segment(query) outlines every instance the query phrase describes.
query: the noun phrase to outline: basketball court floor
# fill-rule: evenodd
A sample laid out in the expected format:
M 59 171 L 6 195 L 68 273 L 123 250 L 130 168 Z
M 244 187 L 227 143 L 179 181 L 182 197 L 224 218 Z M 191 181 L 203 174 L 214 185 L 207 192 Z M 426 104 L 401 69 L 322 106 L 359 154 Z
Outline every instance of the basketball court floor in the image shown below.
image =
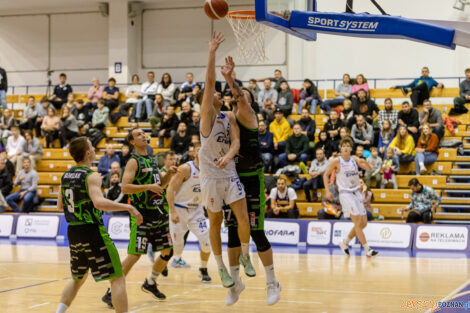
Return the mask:
M 299 312 L 427 312 L 434 312 L 438 301 L 451 298 L 470 283 L 468 257 L 464 254 L 435 254 L 429 253 L 412 256 L 405 252 L 385 251 L 378 258 L 370 259 L 360 255 L 361 251 L 353 247 L 351 257 L 343 256 L 339 249 L 318 249 L 274 247 L 276 273 L 282 285 L 281 301 L 271 308 L 266 305 L 264 268 L 256 254 L 251 255 L 258 274 L 255 278 L 241 277 L 247 286 L 238 303 L 231 307 L 225 306 L 226 289 L 221 286 L 214 259 L 210 259 L 209 270 L 214 282 L 207 284 L 200 283 L 198 276 L 199 255 L 196 244 L 189 244 L 182 257 L 193 267 L 186 269 L 169 268 L 170 272 L 168 277 L 159 278 L 160 290 L 167 295 L 167 301 L 159 302 L 140 290 L 140 286 L 150 270 L 150 260 L 144 255 L 127 277 L 127 288 L 130 312 L 251 312 Z M 36 240 L 10 244 L 7 240 L 0 243 L 0 312 L 8 313 L 29 312 L 55 312 L 63 288 L 70 279 L 68 247 L 64 244 L 58 245 L 53 241 L 40 241 Z M 107 282 L 95 283 L 90 276 L 68 312 L 113 312 L 100 300 L 108 286 Z M 121 260 L 126 254 L 126 244 L 118 243 Z

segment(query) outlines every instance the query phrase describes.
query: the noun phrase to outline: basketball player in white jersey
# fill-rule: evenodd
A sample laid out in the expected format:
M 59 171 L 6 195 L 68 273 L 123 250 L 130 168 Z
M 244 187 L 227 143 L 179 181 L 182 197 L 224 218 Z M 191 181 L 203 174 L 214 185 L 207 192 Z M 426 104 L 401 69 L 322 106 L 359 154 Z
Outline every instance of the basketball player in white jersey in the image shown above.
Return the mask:
M 189 229 L 198 239 L 200 246 L 201 265 L 199 269 L 200 275 L 202 282 L 210 282 L 211 280 L 207 270 L 207 264 L 210 254 L 210 247 L 209 232 L 203 208 L 201 204 L 201 194 L 199 162 L 198 153 L 201 145 L 197 143 L 194 147 L 195 151 L 195 159 L 179 166 L 177 174 L 172 179 L 167 190 L 167 197 L 170 213 L 170 230 L 173 242 L 174 258 L 181 257 L 184 247 L 184 236 Z
M 239 179 L 233 159 L 238 152 L 240 145 L 239 130 L 234 115 L 230 112 L 221 112 L 222 102 L 216 96 L 215 84 L 216 80 L 215 63 L 216 52 L 220 44 L 225 40 L 222 34 L 213 34 L 209 44 L 209 58 L 206 73 L 205 86 L 201 100 L 201 92 L 198 98 L 201 108 L 200 132 L 202 145 L 199 154 L 202 204 L 206 207 L 210 223 L 210 240 L 212 248 L 218 267 L 223 286 L 227 288 L 234 286 L 234 282 L 227 270 L 223 261 L 220 231 L 223 218 L 222 208 L 225 203 L 230 206 L 238 222 L 238 234 L 240 239 L 242 252 L 240 258 L 240 262 L 245 268 L 245 273 L 252 277 L 256 275 L 249 256 L 250 227 L 244 189 Z
M 368 257 L 376 256 L 379 253 L 369 247 L 363 231 L 367 224 L 367 213 L 363 203 L 363 198 L 360 189 L 360 182 L 358 166 L 366 170 L 371 170 L 370 166 L 365 160 L 351 155 L 352 150 L 354 145 L 352 139 L 348 137 L 341 140 L 340 145 L 340 156 L 331 160 L 324 174 L 324 182 L 326 195 L 329 200 L 333 202 L 333 196 L 328 187 L 331 173 L 336 170 L 336 182 L 339 192 L 339 198 L 342 208 L 344 216 L 351 219 L 354 224 L 354 226 L 346 238 L 340 241 L 339 245 L 345 254 L 349 256 L 349 244 L 353 238 L 357 236 L 363 247 Z

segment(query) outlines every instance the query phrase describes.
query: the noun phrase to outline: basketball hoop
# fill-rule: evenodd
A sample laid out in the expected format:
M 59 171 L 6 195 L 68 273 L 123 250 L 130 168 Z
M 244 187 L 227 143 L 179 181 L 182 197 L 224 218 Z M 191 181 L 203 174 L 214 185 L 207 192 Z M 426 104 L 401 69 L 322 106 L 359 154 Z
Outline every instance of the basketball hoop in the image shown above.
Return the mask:
M 267 59 L 265 51 L 265 36 L 266 28 L 263 24 L 259 23 L 255 20 L 255 11 L 249 10 L 243 10 L 241 11 L 231 11 L 227 13 L 226 17 L 235 35 L 237 44 L 237 56 L 245 63 L 264 63 Z

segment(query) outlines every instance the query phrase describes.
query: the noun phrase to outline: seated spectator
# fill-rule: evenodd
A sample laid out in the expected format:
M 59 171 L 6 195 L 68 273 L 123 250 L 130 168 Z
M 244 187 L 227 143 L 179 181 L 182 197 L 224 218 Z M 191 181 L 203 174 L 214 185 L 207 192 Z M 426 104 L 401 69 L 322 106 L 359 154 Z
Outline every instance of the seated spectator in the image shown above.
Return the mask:
M 320 148 L 315 151 L 316 157 L 311 163 L 309 171 L 310 179 L 304 183 L 303 187 L 306 197 L 307 202 L 317 202 L 318 200 L 317 192 L 319 188 L 324 188 L 323 175 L 326 170 L 328 166 L 329 162 L 325 157 L 325 152 Z M 311 191 L 313 191 L 313 198 L 311 195 Z
M 381 181 L 381 189 L 387 188 L 387 189 L 391 188 L 396 189 L 398 188 L 396 180 L 396 176 L 399 171 L 399 163 L 396 157 L 395 157 L 393 149 L 389 147 L 387 148 L 385 156 L 382 167 L 382 173 L 383 173 Z
M 398 158 L 400 164 L 406 164 L 410 163 L 414 160 L 415 152 L 415 145 L 412 136 L 408 134 L 407 128 L 404 126 L 399 126 L 397 133 L 395 137 L 389 145 L 389 148 L 392 148 L 394 150 L 395 154 Z
M 110 187 L 106 190 L 106 198 L 112 201 L 119 203 L 127 204 L 128 202 L 128 197 L 122 193 L 121 186 L 121 174 L 119 173 L 113 173 L 109 175 L 110 177 Z
M 234 101 L 231 95 L 232 94 L 226 93 L 228 94 L 224 94 L 222 104 L 221 111 L 231 111 L 232 109 L 232 102 Z
M 410 204 L 406 207 L 401 209 L 402 217 L 405 211 L 410 211 L 405 222 L 410 223 L 414 223 L 423 222 L 426 224 L 431 224 L 433 219 L 433 213 L 435 213 L 437 208 L 441 202 L 440 196 L 430 187 L 421 184 L 417 178 L 412 178 L 408 184 L 411 190 L 411 200 Z
M 70 110 L 66 105 L 62 109 L 62 116 L 60 120 L 59 127 L 59 137 L 61 148 L 65 147 L 67 144 L 67 142 L 77 136 L 78 136 L 78 126 L 77 121 L 73 115 L 71 114 Z
M 323 209 L 318 210 L 317 215 L 318 219 L 340 219 L 342 215 L 342 209 L 341 204 L 339 198 L 339 193 L 337 185 L 333 183 L 328 187 L 333 197 L 333 201 L 329 200 L 325 194 L 322 200 L 322 205 Z
M 122 173 L 122 169 L 120 165 L 120 162 L 115 161 L 111 163 L 111 166 L 107 176 L 106 177 L 103 181 L 102 186 L 103 184 L 103 188 L 105 188 L 105 194 L 107 189 L 110 187 L 111 183 L 111 175 L 117 173 L 117 174 L 121 174 Z M 119 152 L 115 155 L 119 156 Z
M 18 126 L 15 125 L 11 127 L 12 136 L 8 137 L 6 146 L 7 158 L 12 162 L 15 167 L 16 165 L 16 171 L 19 172 L 23 168 L 23 164 L 19 161 L 21 157 L 22 152 L 23 145 L 24 147 L 25 140 L 23 136 L 21 136 L 20 131 Z
M 339 141 L 330 141 L 331 146 L 332 156 L 335 157 L 340 153 L 340 148 L 339 144 L 341 140 L 348 137 L 349 138 L 352 140 L 353 140 L 351 136 L 350 137 L 350 132 L 349 128 L 345 127 L 342 127 L 339 132 L 340 136 Z
M 105 106 L 109 108 L 109 112 L 112 112 L 117 106 L 118 108 L 119 102 L 120 92 L 118 87 L 116 87 L 116 80 L 112 77 L 108 79 L 108 86 L 105 87 L 103 93 L 102 97 L 105 103 Z
M 284 152 L 286 145 L 288 137 L 292 134 L 292 130 L 290 125 L 279 108 L 276 108 L 274 113 L 275 119 L 270 123 L 269 127 L 269 131 L 273 134 L 274 150 L 275 154 L 279 154 Z
M 162 95 L 160 94 L 156 94 L 155 99 L 155 105 L 152 114 L 149 119 L 151 125 L 152 133 L 156 131 L 160 126 L 161 125 L 161 121 L 165 113 L 167 107 L 165 105 L 164 99 Z
M 289 136 L 287 140 L 286 145 L 285 153 L 279 154 L 279 163 L 280 167 L 288 166 L 288 163 L 295 162 L 302 162 L 306 163 L 308 159 L 308 151 L 309 145 L 308 136 L 301 134 L 302 129 L 298 123 L 296 123 L 293 128 L 293 135 Z
M 5 138 L 9 137 L 12 133 L 11 132 L 11 127 L 15 125 L 16 125 L 16 121 L 12 114 L 12 110 L 5 108 L 7 109 L 3 109 L 2 115 L 0 119 L 0 124 L 1 138 Z
M 313 149 L 314 144 L 316 128 L 316 124 L 314 120 L 310 117 L 308 109 L 304 108 L 301 113 L 301 117 L 298 122 L 298 123 L 301 127 L 302 131 L 301 132 L 302 134 L 307 136 L 307 137 L 310 142 L 309 146 Z
M 196 83 L 194 80 L 194 76 L 193 73 L 189 72 L 186 75 L 186 80 L 180 87 L 181 90 L 185 88 L 186 87 L 191 87 L 191 89 L 193 89 Z
M 167 150 L 164 154 L 164 166 L 160 169 L 163 173 L 168 172 L 168 171 L 171 167 L 176 165 L 177 156 L 176 156 L 175 152 L 171 150 Z
M 424 104 L 424 100 L 429 99 L 432 88 L 437 87 L 438 89 L 443 88 L 443 84 L 439 83 L 429 76 L 429 67 L 422 67 L 422 76 L 414 80 L 414 81 L 407 85 L 392 86 L 391 89 L 400 88 L 405 96 L 409 93 L 411 87 L 411 93 L 410 98 L 415 109 L 419 105 Z
M 325 100 L 323 103 L 322 108 L 329 114 L 333 108 L 343 104 L 344 100 L 349 98 L 351 96 L 352 90 L 352 86 L 350 83 L 350 75 L 348 74 L 344 74 L 343 77 L 343 82 L 338 85 L 335 90 L 335 98 L 333 99 Z
M 71 114 L 75 117 L 77 121 L 77 125 L 79 129 L 83 129 L 83 132 L 86 132 L 88 130 L 90 121 L 90 117 L 88 108 L 84 105 L 84 101 L 82 99 L 78 99 L 76 103 L 74 108 L 71 110 Z
M 374 134 L 373 127 L 367 123 L 363 115 L 357 115 L 356 120 L 356 124 L 353 125 L 351 131 L 351 137 L 353 138 L 355 145 L 363 145 L 365 149 L 369 150 L 373 144 L 374 140 Z
M 427 171 L 426 166 L 434 164 L 437 160 L 439 151 L 439 139 L 436 134 L 433 133 L 431 128 L 429 124 L 424 124 L 422 129 L 422 133 L 418 141 L 417 149 L 415 149 L 416 153 L 415 162 L 416 175 L 420 175 L 421 171 Z
M 298 209 L 296 205 L 297 196 L 295 191 L 292 187 L 287 187 L 285 178 L 280 177 L 277 181 L 277 187 L 272 189 L 269 196 L 270 201 L 271 205 L 271 209 L 267 213 L 267 218 L 297 218 L 299 214 Z
M 402 125 L 406 127 L 408 131 L 413 138 L 416 145 L 419 135 L 419 118 L 418 111 L 410 106 L 409 102 L 405 101 L 402 104 L 402 109 L 398 114 L 398 125 Z
M 135 110 L 135 119 L 138 121 L 144 121 L 143 114 L 143 106 L 145 105 L 147 120 L 153 111 L 153 107 L 155 99 L 155 96 L 157 92 L 158 84 L 155 80 L 155 76 L 154 72 L 147 72 L 147 82 L 143 83 L 141 87 L 140 94 L 141 99 L 137 102 L 134 108 Z
M 380 156 L 384 156 L 387 149 L 389 145 L 394 137 L 394 132 L 392 129 L 391 122 L 388 120 L 384 120 L 381 125 L 381 130 L 379 133 L 379 140 L 378 144 L 379 154 Z
M 191 116 L 191 121 L 188 125 L 188 133 L 191 135 L 197 135 L 200 133 L 199 131 L 200 113 L 196 111 L 194 111 Z
M 29 96 L 31 97 L 28 97 L 28 102 L 27 107 L 24 111 L 23 117 L 23 121 L 19 125 L 21 130 L 33 130 L 36 122 L 38 111 L 38 109 L 33 96 Z
M 264 81 L 264 89 L 261 90 L 258 95 L 258 104 L 261 110 L 264 105 L 265 105 L 267 100 L 270 99 L 273 104 L 277 102 L 278 94 L 277 90 L 273 89 L 271 86 L 271 80 L 267 79 L 265 80 Z
M 176 132 L 177 126 L 178 128 L 179 120 L 177 116 L 176 116 L 174 107 L 170 105 L 171 106 L 168 106 L 165 114 L 162 120 L 162 122 L 158 132 L 159 142 L 159 147 L 164 147 L 164 138 L 172 138 Z
M 22 151 L 21 155 L 18 159 L 18 164 L 22 164 L 24 158 L 29 158 L 31 162 L 31 169 L 35 169 L 37 162 L 42 159 L 43 155 L 43 150 L 40 142 L 37 138 L 33 137 L 32 133 L 29 129 L 24 132 L 24 138 L 25 140 L 22 147 Z
M 272 166 L 274 150 L 273 134 L 267 130 L 267 126 L 265 121 L 259 121 L 258 128 L 259 141 L 261 156 L 264 166 L 264 172 L 269 173 Z
M 352 103 L 351 100 L 347 99 L 343 101 L 343 111 L 342 109 L 340 118 L 343 123 L 343 125 L 351 129 L 351 128 L 355 121 L 354 114 L 355 113 L 352 107 Z
M 119 107 L 119 112 L 120 116 L 129 116 L 128 111 L 129 109 L 134 107 L 135 104 L 139 101 L 141 86 L 139 80 L 140 80 L 138 75 L 134 74 L 133 76 L 132 74 L 132 85 L 129 86 L 126 90 L 125 94 L 126 98 L 126 102 L 121 104 Z
M 332 142 L 328 140 L 328 137 L 326 132 L 325 131 L 321 131 L 318 136 L 318 140 L 319 139 L 317 143 L 315 143 L 313 150 L 316 151 L 321 148 L 324 152 L 326 158 L 329 159 L 333 151 L 333 149 Z M 314 159 L 316 156 L 315 154 Z
M 201 89 L 201 86 L 198 84 L 196 84 L 193 89 L 191 97 L 189 102 L 193 110 L 197 112 L 200 112 L 200 105 L 197 100 L 197 95 Z
M 176 107 L 174 108 L 181 107 L 182 103 L 185 101 L 189 103 L 193 103 L 195 100 L 193 96 L 196 94 L 196 86 L 199 86 L 197 83 L 194 88 L 189 87 L 189 86 L 182 88 L 180 93 L 179 93 L 175 103 L 173 105 Z
M 183 102 L 182 104 L 181 111 L 177 114 L 181 122 L 183 122 L 187 125 L 189 125 L 192 121 L 192 116 L 194 111 L 191 108 L 190 104 L 187 102 Z
M 371 168 L 371 170 L 370 171 L 366 171 L 365 178 L 365 182 L 367 187 L 370 187 L 371 181 L 371 177 L 375 177 L 376 184 L 376 188 L 380 188 L 381 184 L 381 178 L 382 160 L 378 155 L 378 151 L 376 147 L 372 147 L 370 150 L 371 155 L 368 159 L 367 157 L 367 162 Z
M 109 117 L 109 113 L 110 109 L 109 108 L 105 106 L 105 99 L 100 99 L 102 100 L 99 100 L 97 109 L 93 112 L 92 125 L 91 123 L 92 128 L 96 128 L 100 130 L 101 131 L 103 131 L 106 126 L 108 125 Z
M 365 151 L 364 146 L 360 145 L 357 145 L 355 148 L 355 156 L 361 159 L 367 160 L 367 156 L 365 155 Z M 361 168 L 358 168 L 359 176 L 361 178 L 365 176 L 365 169 Z
M 269 123 L 268 124 L 274 120 L 274 113 L 276 109 L 275 105 L 274 104 L 271 99 L 267 99 L 261 109 L 263 111 L 261 111 L 265 120 Z
M 6 167 L 7 161 L 5 158 L 0 158 L 0 209 L 0 213 L 1 213 L 5 212 L 6 208 L 8 205 L 5 199 L 6 196 L 8 196 L 13 188 L 13 176 L 8 170 Z
M 359 115 L 363 115 L 366 119 L 367 123 L 372 125 L 373 121 L 375 117 L 379 112 L 379 109 L 377 105 L 374 101 L 367 97 L 367 93 L 364 89 L 360 89 L 357 93 L 357 97 L 354 100 L 353 105 L 353 109 L 356 116 Z M 374 116 L 374 112 L 376 113 Z
M 44 117 L 41 127 L 42 130 L 46 139 L 46 148 L 50 147 L 55 148 L 54 143 L 55 139 L 59 139 L 59 128 L 60 118 L 56 115 L 56 111 L 54 107 L 49 107 L 48 110 L 48 115 Z
M 170 105 L 173 100 L 174 102 L 174 96 L 176 88 L 172 81 L 171 75 L 168 73 L 164 73 L 161 78 L 160 84 L 157 88 L 157 94 L 161 94 L 163 97 L 166 105 Z
M 98 165 L 98 171 L 101 175 L 102 177 L 106 178 L 113 162 L 118 162 L 116 163 L 120 164 L 120 161 L 118 155 L 116 155 L 115 150 L 113 145 L 108 143 L 107 145 L 106 143 L 106 151 L 104 155 L 100 158 Z
M 372 192 L 366 184 L 362 178 L 360 181 L 361 188 L 360 189 L 363 199 L 364 208 L 366 209 L 367 219 L 369 222 L 373 219 L 371 203 L 374 199 L 373 193 Z
M 339 144 L 340 136 L 340 129 L 344 126 L 343 122 L 339 119 L 338 111 L 332 109 L 329 113 L 329 119 L 326 124 L 325 124 L 323 129 L 327 134 L 328 139 L 334 142 L 334 146 Z
M 234 80 L 240 88 L 243 87 L 243 83 L 242 81 L 237 79 L 235 71 L 233 71 L 231 75 Z M 231 97 L 232 96 L 231 89 L 230 91 L 230 87 L 227 82 L 222 92 L 224 94 L 228 93 Z
M 432 107 L 431 101 L 428 99 L 423 101 L 423 109 L 419 115 L 420 130 L 422 130 L 424 124 L 428 123 L 430 127 L 432 127 L 433 132 L 438 136 L 439 140 L 444 136 L 445 131 L 445 127 L 444 125 L 441 111 Z
M 363 89 L 366 93 L 366 97 L 369 97 L 369 86 L 367 80 L 363 74 L 360 74 L 356 76 L 356 77 L 354 85 L 352 86 L 351 95 L 354 97 L 359 97 L 358 94 L 359 90 Z
M 292 113 L 293 103 L 293 95 L 287 82 L 288 81 L 285 81 L 281 83 L 281 90 L 278 94 L 278 98 L 277 100 L 276 107 L 281 109 L 283 113 L 286 118 Z
M 99 79 L 95 77 L 91 80 L 93 85 L 89 88 L 87 97 L 89 101 L 86 105 L 89 111 L 90 110 L 95 109 L 97 106 L 99 100 L 103 98 L 104 87 L 100 85 Z
M 43 98 L 40 105 L 38 106 L 37 111 L 37 116 L 35 124 L 35 133 L 36 137 L 42 138 L 42 135 L 41 128 L 44 117 L 46 117 L 48 113 L 48 108 L 53 108 L 53 106 L 52 106 L 47 98 Z
M 460 84 L 459 93 L 459 97 L 454 98 L 453 100 L 454 104 L 454 108 L 449 112 L 449 115 L 453 115 L 464 114 L 468 112 L 468 110 L 465 106 L 465 103 L 470 103 L 470 68 L 465 69 L 465 80 L 463 80 Z
M 302 109 L 310 107 L 310 113 L 312 114 L 316 114 L 316 106 L 321 103 L 321 98 L 318 92 L 318 90 L 314 83 L 309 79 L 305 79 L 303 83 L 302 88 L 300 94 L 300 100 L 298 108 L 298 114 L 301 114 Z
M 269 80 L 275 83 L 274 88 L 277 92 L 280 92 L 281 88 L 280 89 L 280 85 L 283 81 L 287 81 L 286 80 L 282 75 L 282 73 L 279 69 L 275 69 L 274 73 L 274 77 L 270 77 L 258 79 L 257 81 L 259 82 Z
M 6 197 L 6 201 L 11 208 L 12 208 L 14 212 L 22 212 L 27 213 L 32 212 L 34 200 L 38 184 L 38 175 L 36 171 L 31 168 L 31 162 L 28 158 L 24 158 L 23 161 L 22 170 L 19 171 L 16 177 L 14 182 L 14 186 L 21 185 L 20 191 L 11 194 Z M 17 203 L 23 199 L 23 203 L 21 209 L 19 207 Z
M 384 120 L 388 120 L 391 122 L 392 126 L 392 130 L 396 129 L 398 125 L 398 114 L 399 112 L 397 110 L 393 109 L 393 103 L 391 99 L 390 98 L 386 98 L 384 102 L 384 110 L 379 111 L 378 116 L 378 123 L 381 130 L 382 128 L 382 124 Z
M 71 93 L 69 93 L 67 97 L 67 101 L 66 102 L 63 106 L 68 106 L 71 111 L 75 104 L 75 98 L 73 94 Z
M 118 152 L 118 156 L 120 160 L 120 167 L 124 169 L 127 163 L 131 156 L 131 149 L 132 151 L 130 144 L 126 142 L 124 142 L 121 149 L 121 152 Z
M 248 87 L 249 90 L 253 95 L 255 99 L 258 99 L 258 97 L 260 90 L 259 85 L 258 87 L 256 79 L 250 79 Z
M 181 158 L 187 151 L 191 142 L 191 137 L 187 132 L 187 127 L 185 122 L 180 121 L 178 125 L 176 133 L 173 136 L 171 142 L 170 149 L 175 152 L 178 158 Z
M 62 105 L 66 103 L 67 99 L 69 93 L 73 93 L 73 89 L 70 85 L 66 83 L 67 77 L 65 73 L 61 73 L 59 76 L 60 83 L 54 87 L 53 94 L 49 100 L 51 101 L 56 110 L 61 109 Z

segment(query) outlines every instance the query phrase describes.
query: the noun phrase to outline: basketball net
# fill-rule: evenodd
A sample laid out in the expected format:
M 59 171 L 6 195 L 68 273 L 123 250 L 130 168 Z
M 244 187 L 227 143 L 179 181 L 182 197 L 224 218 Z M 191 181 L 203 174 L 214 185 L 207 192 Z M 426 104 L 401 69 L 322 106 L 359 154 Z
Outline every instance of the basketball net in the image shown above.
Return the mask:
M 265 50 L 265 40 L 266 26 L 260 23 L 255 20 L 255 11 L 246 11 L 229 11 L 226 17 L 235 35 L 237 46 L 237 55 L 240 60 L 245 63 L 262 63 L 267 61 Z

